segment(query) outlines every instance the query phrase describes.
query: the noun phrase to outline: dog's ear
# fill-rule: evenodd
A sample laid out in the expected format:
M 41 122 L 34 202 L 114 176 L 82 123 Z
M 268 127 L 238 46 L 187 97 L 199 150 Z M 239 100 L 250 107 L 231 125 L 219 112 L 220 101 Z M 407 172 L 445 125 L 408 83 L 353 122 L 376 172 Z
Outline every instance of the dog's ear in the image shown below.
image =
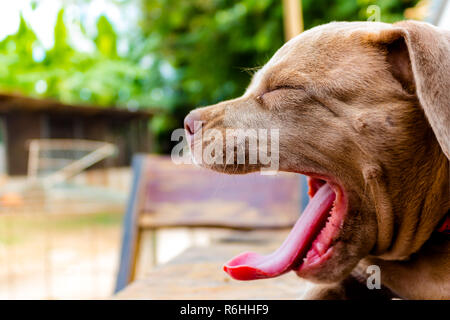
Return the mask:
M 450 32 L 422 22 L 404 21 L 393 25 L 392 29 L 387 29 L 380 32 L 376 37 L 377 42 L 387 48 L 387 59 L 393 75 L 403 86 L 405 90 L 416 93 L 422 108 L 444 154 L 450 159 Z

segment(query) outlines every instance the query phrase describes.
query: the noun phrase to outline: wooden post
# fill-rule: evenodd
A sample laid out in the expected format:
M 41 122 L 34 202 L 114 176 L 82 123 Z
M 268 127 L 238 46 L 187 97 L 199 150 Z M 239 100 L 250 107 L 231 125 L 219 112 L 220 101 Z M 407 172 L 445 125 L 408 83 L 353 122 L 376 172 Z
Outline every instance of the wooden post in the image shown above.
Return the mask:
M 130 283 L 134 276 L 139 247 L 141 234 L 138 225 L 138 218 L 142 197 L 140 193 L 145 189 L 142 184 L 144 180 L 144 176 L 146 171 L 145 166 L 145 155 L 136 155 L 133 157 L 132 170 L 133 178 L 130 195 L 128 202 L 123 224 L 122 242 L 119 266 L 114 293 L 118 292 L 124 288 Z
M 33 140 L 29 142 L 29 149 L 28 164 L 28 168 L 27 175 L 29 179 L 33 179 L 37 178 L 38 173 L 39 169 L 39 145 L 38 140 Z
M 304 27 L 303 24 L 302 7 L 301 0 L 283 0 L 283 14 L 284 20 L 285 40 L 287 41 L 294 37 L 302 32 Z

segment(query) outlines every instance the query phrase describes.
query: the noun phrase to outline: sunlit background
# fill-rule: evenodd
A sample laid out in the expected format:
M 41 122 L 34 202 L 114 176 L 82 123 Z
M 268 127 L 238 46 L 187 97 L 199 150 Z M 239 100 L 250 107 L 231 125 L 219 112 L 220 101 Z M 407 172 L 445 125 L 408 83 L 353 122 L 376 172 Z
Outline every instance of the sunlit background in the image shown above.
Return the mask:
M 285 41 L 282 1 L 274 0 L 91 0 L 16 0 L 0 2 L 0 298 L 35 298 L 39 299 L 86 298 L 105 298 L 112 295 L 119 257 L 122 218 L 131 183 L 131 158 L 136 152 L 167 154 L 173 145 L 169 135 L 175 129 L 181 127 L 184 116 L 190 109 L 238 96 L 243 92 L 254 70 L 263 64 Z M 302 0 L 304 30 L 334 20 L 369 20 L 373 12 L 367 9 L 372 5 L 378 6 L 380 21 L 393 22 L 407 18 L 427 20 L 449 28 L 450 10 L 447 1 L 407 0 Z M 181 230 L 160 232 L 157 238 L 162 249 L 157 263 L 163 263 L 193 243 L 208 245 L 208 234 Z M 99 144 L 89 144 L 88 140 L 95 140 Z

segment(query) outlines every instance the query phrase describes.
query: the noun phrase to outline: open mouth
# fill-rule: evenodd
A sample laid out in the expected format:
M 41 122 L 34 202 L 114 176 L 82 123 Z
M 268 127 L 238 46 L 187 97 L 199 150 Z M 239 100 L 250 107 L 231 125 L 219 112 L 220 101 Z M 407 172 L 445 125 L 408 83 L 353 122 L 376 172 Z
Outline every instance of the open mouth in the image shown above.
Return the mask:
M 239 280 L 252 280 L 276 277 L 292 270 L 298 273 L 304 273 L 311 269 L 318 268 L 331 257 L 334 245 L 341 229 L 347 209 L 347 205 L 343 189 L 337 184 L 326 180 L 309 177 L 308 181 L 310 201 L 300 217 L 283 243 L 276 251 L 268 255 L 261 255 L 251 252 L 242 253 L 224 265 L 224 270 L 233 278 Z

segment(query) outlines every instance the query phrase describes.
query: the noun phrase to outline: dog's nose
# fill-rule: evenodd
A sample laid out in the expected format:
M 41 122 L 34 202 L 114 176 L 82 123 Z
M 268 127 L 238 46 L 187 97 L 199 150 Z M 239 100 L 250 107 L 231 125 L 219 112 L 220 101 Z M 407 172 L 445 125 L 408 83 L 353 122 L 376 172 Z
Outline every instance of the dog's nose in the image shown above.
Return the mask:
M 184 122 L 184 126 L 186 133 L 187 134 L 191 136 L 195 134 L 195 131 L 199 129 L 200 127 L 200 125 L 199 124 L 195 125 L 196 123 L 201 121 L 199 112 L 195 110 L 193 110 L 185 117 Z

